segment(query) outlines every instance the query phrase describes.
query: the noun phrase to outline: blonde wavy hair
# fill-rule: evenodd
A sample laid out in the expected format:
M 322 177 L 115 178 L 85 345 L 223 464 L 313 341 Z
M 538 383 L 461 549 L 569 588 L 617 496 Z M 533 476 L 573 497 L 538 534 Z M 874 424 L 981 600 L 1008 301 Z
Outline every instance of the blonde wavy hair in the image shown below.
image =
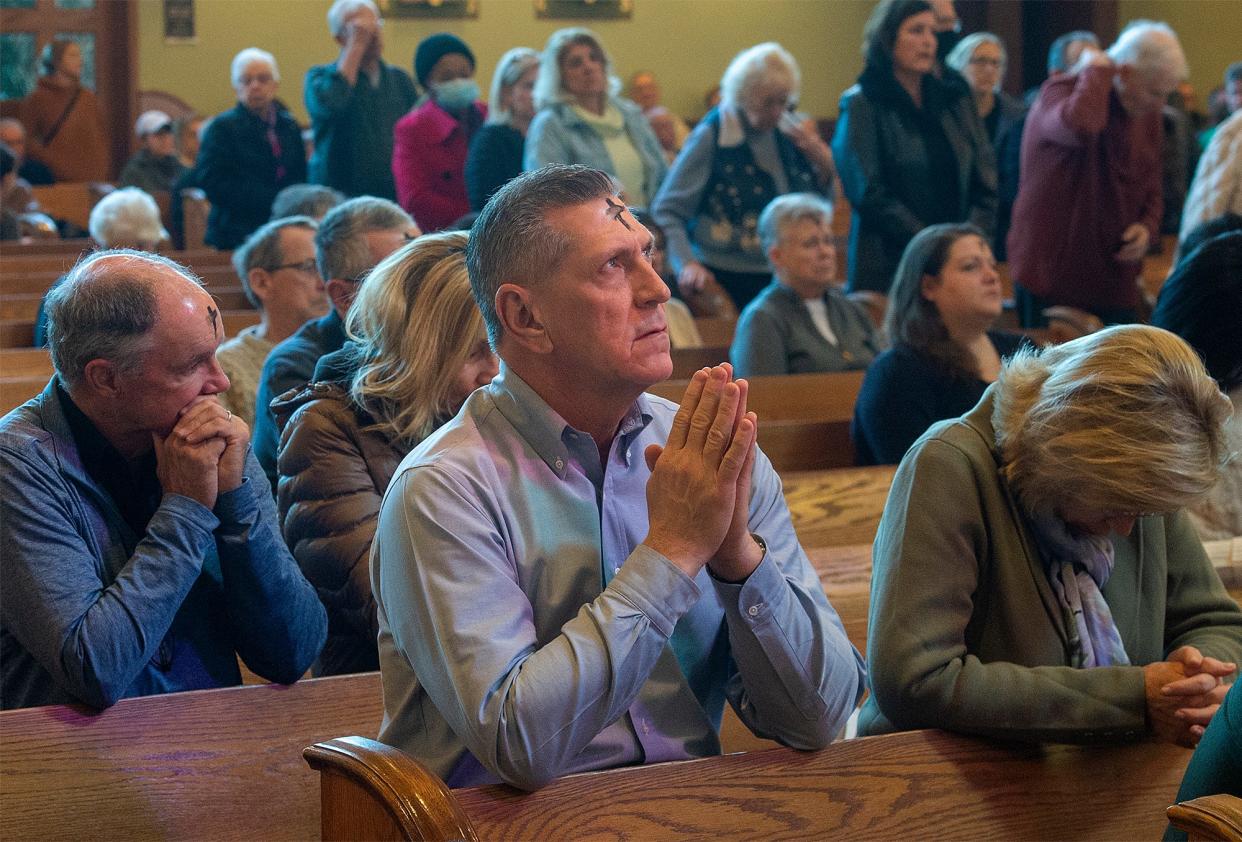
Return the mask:
M 351 397 L 375 420 L 374 427 L 395 441 L 416 445 L 456 411 L 452 398 L 454 380 L 484 334 L 483 319 L 472 297 L 465 261 L 468 232 L 456 231 L 421 236 L 381 261 L 362 283 L 345 321 L 349 337 L 359 343 L 360 367 L 351 384 Z
M 1168 513 L 1194 502 L 1213 487 L 1228 456 L 1223 425 L 1232 408 L 1189 345 L 1168 331 L 1142 324 L 1113 327 L 1071 342 L 1037 351 L 1024 348 L 1007 363 L 997 381 L 992 419 L 1003 466 L 1000 471 L 1026 509 L 1047 514 L 1068 504 L 1103 512 Z

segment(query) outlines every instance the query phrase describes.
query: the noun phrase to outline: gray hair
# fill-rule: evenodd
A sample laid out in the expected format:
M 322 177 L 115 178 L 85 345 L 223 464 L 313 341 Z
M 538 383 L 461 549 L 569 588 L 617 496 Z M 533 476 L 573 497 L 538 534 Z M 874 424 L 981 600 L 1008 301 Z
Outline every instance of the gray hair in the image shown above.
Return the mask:
M 995 44 L 1000 52 L 1000 78 L 1003 78 L 1006 70 L 1008 57 L 1004 43 L 998 36 L 990 32 L 978 32 L 965 37 L 950 51 L 945 60 L 947 65 L 960 73 L 963 72 L 978 47 L 985 43 Z
M 239 83 L 242 74 L 249 63 L 256 61 L 262 61 L 270 67 L 274 80 L 279 81 L 280 75 L 276 60 L 270 52 L 254 47 L 242 49 L 233 59 L 231 65 L 231 82 L 234 87 Z
M 1128 23 L 1107 52 L 1115 64 L 1131 66 L 1145 74 L 1169 73 L 1177 80 L 1187 79 L 1189 73 L 1188 64 L 1175 32 L 1166 23 L 1140 19 Z
M 766 42 L 751 47 L 737 54 L 731 61 L 721 77 L 720 86 L 722 106 L 736 108 L 741 106 L 754 88 L 766 81 L 777 78 L 787 82 L 795 100 L 800 92 L 800 70 L 794 57 L 777 42 Z
M 119 246 L 141 246 L 152 248 L 159 242 L 170 237 L 162 225 L 159 207 L 151 196 L 137 187 L 127 187 L 111 191 L 91 209 L 88 226 L 91 236 L 104 248 Z
M 779 243 L 785 228 L 791 223 L 808 219 L 820 223 L 831 225 L 833 217 L 833 205 L 821 196 L 811 193 L 791 193 L 779 196 L 771 201 L 762 211 L 757 223 L 757 230 L 762 251 L 766 254 L 768 250 Z
M 554 271 L 554 267 L 564 259 L 573 243 L 566 233 L 547 223 L 548 214 L 558 209 L 580 205 L 593 200 L 618 194 L 612 177 L 601 171 L 577 165 L 552 164 L 516 177 L 494 194 L 475 221 L 466 249 L 466 263 L 475 300 L 484 318 L 490 344 L 495 351 L 503 331 L 495 307 L 496 291 L 506 281 L 530 287 Z
M 535 108 L 541 109 L 556 103 L 567 101 L 568 97 L 562 86 L 560 63 L 562 53 L 573 45 L 584 44 L 599 52 L 608 82 L 607 91 L 610 96 L 616 96 L 621 89 L 621 82 L 612 72 L 613 63 L 599 38 L 593 31 L 583 27 L 570 27 L 558 30 L 551 35 L 541 55 L 540 70 L 534 91 Z
M 291 216 L 308 216 L 319 221 L 333 208 L 345 201 L 345 196 L 339 191 L 325 185 L 311 184 L 293 184 L 280 190 L 273 201 L 271 219 L 278 219 Z
M 1070 45 L 1076 42 L 1085 42 L 1096 48 L 1100 47 L 1098 39 L 1093 32 L 1086 30 L 1076 30 L 1062 35 L 1055 39 L 1049 50 L 1047 65 L 1047 71 L 1050 75 L 1055 72 L 1067 72 L 1070 68 L 1070 63 L 1068 59 L 1068 50 Z
M 360 280 L 373 268 L 374 262 L 365 237 L 366 233 L 398 230 L 404 231 L 415 226 L 413 219 L 394 202 L 371 196 L 362 196 L 347 201 L 332 209 L 321 221 L 315 238 L 318 264 L 324 282 L 336 279 Z
M 131 373 L 139 368 L 148 349 L 147 336 L 155 324 L 158 311 L 156 291 L 149 275 L 149 269 L 163 266 L 174 271 L 188 282 L 201 287 L 201 282 L 190 270 L 160 255 L 128 249 L 94 251 L 84 257 L 47 294 L 48 338 L 51 358 L 58 376 L 70 388 L 81 382 L 87 364 L 96 359 L 109 360 L 123 372 Z M 106 267 L 98 265 L 104 258 L 123 258 Z
M 336 0 L 329 9 L 327 16 L 327 21 L 330 33 L 334 38 L 339 36 L 347 19 L 361 8 L 367 8 L 374 12 L 378 20 L 383 18 L 380 11 L 372 0 Z
M 487 120 L 488 124 L 509 124 L 512 118 L 512 112 L 503 106 L 503 95 L 506 89 L 511 88 L 531 69 L 539 66 L 540 54 L 534 50 L 526 47 L 517 47 L 509 50 L 502 56 L 496 67 L 491 84 L 488 102 L 489 111 Z
M 249 282 L 249 272 L 254 269 L 261 269 L 271 272 L 286 261 L 281 245 L 281 233 L 284 229 L 296 227 L 314 231 L 319 227 L 316 221 L 308 216 L 301 215 L 276 219 L 268 222 L 252 233 L 248 239 L 233 252 L 231 260 L 236 273 L 241 281 L 245 295 L 252 305 L 259 310 L 264 309 L 261 301 L 254 293 Z

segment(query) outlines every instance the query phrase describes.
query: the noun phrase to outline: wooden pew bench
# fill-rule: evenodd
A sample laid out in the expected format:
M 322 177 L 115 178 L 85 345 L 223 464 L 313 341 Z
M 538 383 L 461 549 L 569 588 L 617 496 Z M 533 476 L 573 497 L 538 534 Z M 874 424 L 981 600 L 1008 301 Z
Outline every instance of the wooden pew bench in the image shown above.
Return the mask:
M 785 497 L 799 541 L 809 551 L 813 548 L 870 544 L 874 539 L 895 471 L 897 466 L 872 466 L 811 471 L 785 472 L 782 476 Z
M 28 348 L 33 346 L 34 339 L 35 319 L 11 320 L 0 321 L 0 349 Z M 256 309 L 222 309 L 221 314 L 224 324 L 225 336 L 233 337 L 244 328 L 258 323 L 261 317 Z
M 1006 744 L 938 731 L 917 731 L 838 742 L 816 753 L 780 749 L 566 776 L 531 794 L 500 785 L 450 791 L 409 757 L 372 741 L 349 737 L 307 748 L 307 762 L 321 771 L 324 839 L 640 839 L 644 840 L 719 839 L 1154 839 L 1160 837 L 1191 751 L 1157 742 L 1088 746 Z
M 376 734 L 382 717 L 382 696 L 378 672 L 359 675 L 305 680 L 289 687 L 277 685 L 248 686 L 124 700 L 99 714 L 80 706 L 54 706 L 0 712 L 0 838 L 7 840 L 59 838 L 136 840 L 143 839 L 316 839 L 320 828 L 320 803 L 315 774 L 304 765 L 300 754 L 306 745 L 344 733 Z

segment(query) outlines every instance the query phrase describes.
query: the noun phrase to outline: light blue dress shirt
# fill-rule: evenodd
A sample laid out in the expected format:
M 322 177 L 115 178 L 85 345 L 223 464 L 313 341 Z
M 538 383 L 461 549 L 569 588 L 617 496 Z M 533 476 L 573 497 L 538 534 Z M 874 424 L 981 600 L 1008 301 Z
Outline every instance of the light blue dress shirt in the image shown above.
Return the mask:
M 692 579 L 642 542 L 648 532 L 645 447 L 665 443 L 677 405 L 649 395 L 640 396 L 622 422 L 603 467 L 592 437 L 571 427 L 505 365 L 497 379 L 470 397 L 457 416 L 408 455 L 396 472 L 382 505 L 370 564 L 377 605 L 385 713 L 379 738 L 420 760 L 454 787 L 502 780 L 531 790 L 564 773 L 719 754 L 718 729 L 726 698 L 753 731 L 797 748 L 817 748 L 830 742 L 854 707 L 864 686 L 864 662 L 847 637 L 794 533 L 778 477 L 762 452 L 756 460 L 750 506 L 750 529 L 765 540 L 768 552 L 744 584 L 726 584 L 702 570 Z

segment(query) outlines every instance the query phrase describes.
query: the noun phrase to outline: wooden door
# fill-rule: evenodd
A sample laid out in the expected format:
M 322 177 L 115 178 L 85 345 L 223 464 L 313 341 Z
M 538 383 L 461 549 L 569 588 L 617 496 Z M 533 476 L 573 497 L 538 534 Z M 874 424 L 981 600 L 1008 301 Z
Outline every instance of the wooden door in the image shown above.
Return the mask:
M 37 76 L 38 56 L 44 45 L 59 36 L 79 42 L 84 59 L 82 83 L 97 94 L 103 116 L 106 136 L 110 151 L 110 177 L 114 179 L 130 154 L 132 127 L 135 118 L 137 53 L 136 10 L 134 0 L 0 0 L 0 113 L 16 117 L 18 101 L 33 89 Z

